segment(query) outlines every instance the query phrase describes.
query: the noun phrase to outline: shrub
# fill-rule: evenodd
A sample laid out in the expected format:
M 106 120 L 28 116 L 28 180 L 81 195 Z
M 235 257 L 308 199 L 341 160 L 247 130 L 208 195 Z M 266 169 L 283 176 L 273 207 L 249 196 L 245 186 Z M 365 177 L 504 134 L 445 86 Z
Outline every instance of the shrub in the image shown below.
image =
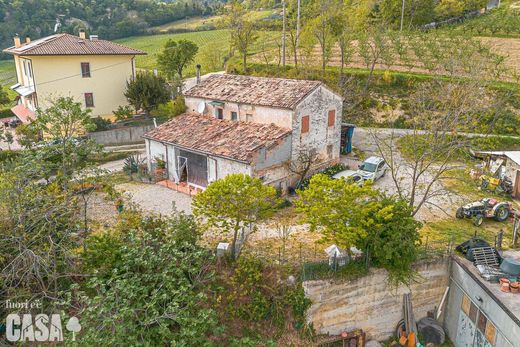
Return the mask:
M 127 105 L 123 106 L 118 106 L 117 110 L 113 111 L 114 115 L 115 115 L 117 120 L 119 121 L 128 119 L 132 117 L 135 113 L 131 106 Z
M 97 116 L 99 117 L 94 118 L 93 121 L 95 128 L 93 131 L 103 131 L 111 129 L 112 125 L 112 123 L 110 120 Z

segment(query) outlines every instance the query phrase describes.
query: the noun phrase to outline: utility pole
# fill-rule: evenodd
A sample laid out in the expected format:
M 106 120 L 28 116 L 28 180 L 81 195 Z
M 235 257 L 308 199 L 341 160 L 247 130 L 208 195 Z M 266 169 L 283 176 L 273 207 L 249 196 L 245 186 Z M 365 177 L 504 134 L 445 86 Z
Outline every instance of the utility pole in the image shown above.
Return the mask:
M 283 9 L 282 13 L 283 19 L 283 25 L 282 44 L 282 66 L 285 67 L 286 63 L 286 6 L 285 0 L 283 0 Z
M 402 0 L 402 9 L 401 14 L 400 31 L 404 30 L 403 29 L 404 16 L 405 8 L 405 0 Z

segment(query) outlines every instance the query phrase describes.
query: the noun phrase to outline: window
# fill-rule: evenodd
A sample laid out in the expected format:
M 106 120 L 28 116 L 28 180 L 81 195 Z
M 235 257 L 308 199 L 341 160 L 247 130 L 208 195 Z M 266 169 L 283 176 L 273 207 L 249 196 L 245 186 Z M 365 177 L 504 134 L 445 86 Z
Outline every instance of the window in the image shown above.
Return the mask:
M 248 121 L 252 120 L 253 116 L 252 114 L 246 114 L 246 121 Z
M 217 114 L 216 115 L 218 119 L 223 119 L 223 109 L 221 108 L 217 108 L 216 111 Z
M 328 126 L 331 127 L 335 126 L 335 110 L 329 110 L 328 113 Z
M 238 120 L 238 116 L 237 112 L 233 112 L 232 110 L 231 115 L 231 120 L 236 121 Z
M 301 129 L 301 133 L 304 134 L 309 132 L 309 116 L 307 115 L 308 116 L 303 116 L 302 119 Z
M 86 93 L 84 94 L 85 98 L 85 106 L 88 107 L 94 107 L 93 93 Z
M 83 78 L 89 78 L 91 77 L 90 68 L 90 63 L 86 62 L 82 62 L 81 65 L 81 73 Z

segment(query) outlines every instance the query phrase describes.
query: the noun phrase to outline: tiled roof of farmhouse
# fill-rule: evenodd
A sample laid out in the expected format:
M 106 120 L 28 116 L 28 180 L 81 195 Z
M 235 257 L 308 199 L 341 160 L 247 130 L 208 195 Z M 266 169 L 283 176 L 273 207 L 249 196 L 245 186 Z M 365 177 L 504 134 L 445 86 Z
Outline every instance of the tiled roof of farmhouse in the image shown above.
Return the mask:
M 19 55 L 142 55 L 146 54 L 145 52 L 124 46 L 110 41 L 99 39 L 83 39 L 77 36 L 64 33 L 60 33 L 32 41 L 29 43 L 24 43 L 19 47 L 11 47 L 4 50 L 4 52 Z
M 186 96 L 247 104 L 281 108 L 294 109 L 298 103 L 314 90 L 322 84 L 318 81 L 273 78 L 257 77 L 227 74 L 212 75 L 197 85 L 185 92 Z
M 247 122 L 216 119 L 215 117 L 185 113 L 165 123 L 145 134 L 144 137 L 156 141 L 173 144 L 185 149 L 192 150 L 216 156 L 228 158 L 239 161 L 251 163 L 253 159 L 252 155 L 263 147 L 267 149 L 277 144 L 279 140 L 289 135 L 291 130 L 279 127 L 273 124 L 262 124 Z

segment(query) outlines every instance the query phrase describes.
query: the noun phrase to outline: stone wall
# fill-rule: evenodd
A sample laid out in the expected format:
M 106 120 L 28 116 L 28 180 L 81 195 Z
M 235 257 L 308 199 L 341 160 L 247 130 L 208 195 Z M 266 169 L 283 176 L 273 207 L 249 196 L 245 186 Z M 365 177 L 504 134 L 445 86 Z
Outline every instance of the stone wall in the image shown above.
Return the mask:
M 87 137 L 94 139 L 98 144 L 107 145 L 124 145 L 129 144 L 144 143 L 143 135 L 154 128 L 154 124 L 149 124 L 147 125 L 131 126 L 96 132 L 89 133 Z
M 314 302 L 308 312 L 308 320 L 314 327 L 318 333 L 335 335 L 345 331 L 361 328 L 366 332 L 369 339 L 384 340 L 392 336 L 399 321 L 403 316 L 402 304 L 403 300 L 402 294 L 412 291 L 412 295 L 414 315 L 417 320 L 426 316 L 427 312 L 439 305 L 449 281 L 448 258 L 417 264 L 416 268 L 421 276 L 417 283 L 412 284 L 409 288 L 402 286 L 395 290 L 386 283 L 386 270 L 377 269 L 371 270 L 370 274 L 355 281 L 341 280 L 329 280 L 307 281 L 303 283 L 306 296 Z

